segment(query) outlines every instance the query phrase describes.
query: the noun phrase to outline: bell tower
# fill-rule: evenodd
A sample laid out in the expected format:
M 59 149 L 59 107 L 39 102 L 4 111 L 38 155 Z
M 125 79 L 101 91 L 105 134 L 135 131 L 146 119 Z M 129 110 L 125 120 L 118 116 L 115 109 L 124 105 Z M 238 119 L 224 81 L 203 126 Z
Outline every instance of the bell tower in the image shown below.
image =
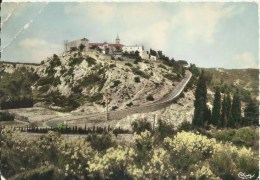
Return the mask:
M 120 44 L 120 39 L 117 33 L 117 38 L 115 39 L 115 43 L 118 44 Z

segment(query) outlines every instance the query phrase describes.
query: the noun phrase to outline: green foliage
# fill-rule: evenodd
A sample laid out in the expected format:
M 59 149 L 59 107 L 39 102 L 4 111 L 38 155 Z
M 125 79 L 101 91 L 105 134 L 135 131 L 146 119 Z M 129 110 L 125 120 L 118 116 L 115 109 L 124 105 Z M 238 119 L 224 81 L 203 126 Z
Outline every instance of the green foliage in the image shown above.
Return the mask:
M 103 94 L 102 93 L 98 93 L 92 96 L 88 97 L 88 101 L 91 102 L 97 102 L 101 100 L 102 100 L 103 96 Z
M 250 99 L 248 103 L 247 102 L 246 107 L 244 111 L 244 117 L 242 123 L 242 125 L 258 125 L 259 123 L 258 124 L 259 116 L 259 105 L 258 101 L 251 99 Z
M 142 60 L 140 56 L 138 55 L 135 59 L 134 64 L 139 64 L 137 63 L 141 62 L 141 60 Z
M 73 57 L 75 58 L 70 58 L 69 61 L 69 66 L 73 66 L 81 64 L 84 59 L 83 57 Z
M 70 52 L 77 51 L 79 49 L 76 47 L 71 47 L 70 50 Z
M 112 68 L 117 67 L 116 64 L 110 64 L 109 67 Z
M 144 78 L 149 79 L 150 76 L 146 74 L 142 71 L 140 69 L 136 68 L 133 67 L 132 69 L 131 67 L 133 74 L 138 75 Z
M 91 57 L 87 57 L 86 62 L 87 60 L 88 64 L 89 67 L 93 65 L 96 65 L 96 60 L 95 59 Z
M 112 88 L 117 87 L 120 83 L 121 85 L 121 81 L 119 80 L 115 80 L 114 79 L 113 84 L 111 87 Z
M 99 81 L 103 80 L 102 79 L 99 75 L 98 73 L 94 73 L 92 74 L 88 75 L 90 76 L 85 76 L 84 79 L 83 77 L 80 83 L 83 87 L 89 86 L 92 85 L 99 83 Z
M 127 62 L 127 63 L 124 64 L 127 66 L 132 67 L 133 65 L 132 64 Z
M 217 126 L 219 126 L 217 127 L 221 126 L 221 97 L 220 90 L 218 87 L 215 92 L 214 102 L 213 103 L 213 107 L 211 121 L 212 125 Z
M 238 85 L 229 84 L 224 82 L 221 84 L 215 83 L 215 85 L 213 85 L 213 89 L 214 88 L 217 86 L 219 86 L 222 93 L 227 94 L 234 94 L 238 92 L 236 91 L 239 91 L 240 97 L 241 100 L 245 102 L 246 102 L 251 99 L 251 94 L 249 90 L 243 89 L 245 88 Z
M 43 77 L 38 80 L 37 85 L 40 86 L 44 86 L 49 85 L 47 86 L 51 85 L 56 86 L 61 83 L 60 78 L 61 77 L 56 76 L 58 77 L 50 76 L 45 76 L 47 77 Z M 44 92 L 43 90 L 40 91 Z
M 53 68 L 61 65 L 61 62 L 59 57 L 55 54 L 53 54 L 53 58 L 51 59 L 49 63 L 50 63 L 50 67 Z
M 140 77 L 139 76 L 135 76 L 134 78 L 134 82 L 139 83 L 140 83 Z
M 195 126 L 199 127 L 203 127 L 204 126 L 207 119 L 206 115 L 207 105 L 206 106 L 207 100 L 207 90 L 205 76 L 204 72 L 203 70 L 200 76 L 198 81 L 196 90 L 195 94 L 195 98 L 194 107 L 195 107 L 193 120 L 192 123 Z
M 154 135 L 150 132 L 146 130 L 138 134 L 134 134 L 134 143 L 117 143 L 111 140 L 111 135 L 107 134 L 97 135 L 92 134 L 87 137 L 71 138 L 64 137 L 54 132 L 50 132 L 46 135 L 29 138 L 25 138 L 20 132 L 5 128 L 2 131 L 2 142 L 1 171 L 6 178 L 11 179 L 16 175 L 20 178 L 27 177 L 50 179 L 150 179 L 184 179 L 203 179 L 225 179 L 237 178 L 238 171 L 247 174 L 253 174 L 256 178 L 259 174 L 258 159 L 257 153 L 248 148 L 235 146 L 229 143 L 220 142 L 197 133 L 187 132 L 179 132 L 170 137 L 166 137 L 163 141 L 159 141 L 158 144 L 154 144 Z
M 4 99 L 7 100 L 12 98 L 13 99 L 17 99 L 25 97 L 30 98 L 28 97 L 32 97 L 32 94 L 31 85 L 35 83 L 39 76 L 23 67 L 17 69 L 11 74 L 3 74 L 5 75 L 1 76 L 0 91 L 0 99 Z
M 5 112 L 0 112 L 0 122 L 3 121 L 14 121 L 15 115 L 11 113 L 7 112 L 9 111 L 3 111 Z
M 244 128 L 234 129 L 229 129 L 215 130 L 211 130 L 210 132 L 211 136 L 217 139 L 222 141 L 231 142 L 237 145 L 241 145 L 249 147 L 253 147 L 254 149 L 258 149 L 258 147 L 254 147 L 258 142 L 258 134 L 256 130 L 256 128 L 250 127 L 242 127 Z
M 156 131 L 156 135 L 157 135 L 159 140 L 163 140 L 165 137 L 169 136 L 169 137 L 173 135 L 175 131 L 174 130 L 174 126 L 168 123 L 167 122 L 160 119 L 158 121 L 158 125 L 155 131 Z
M 172 82 L 176 82 L 174 81 L 178 80 L 177 76 L 171 73 L 166 73 L 168 74 L 163 74 L 164 77 L 172 81 Z
M 154 101 L 154 98 L 152 94 L 149 94 L 146 98 L 146 100 L 150 101 Z
M 112 139 L 112 135 L 110 134 L 104 134 L 100 135 L 96 134 L 92 134 L 87 136 L 87 141 L 90 142 L 91 147 L 96 150 L 99 151 L 104 151 L 113 146 L 114 146 L 115 143 L 114 142 Z
M 64 130 L 68 127 L 64 124 L 57 124 L 57 129 L 61 131 L 62 130 Z
M 164 64 L 160 64 L 157 66 L 163 69 L 167 70 L 166 66 L 162 65 Z
M 129 107 L 130 107 L 134 104 L 131 102 L 127 104 L 125 105 Z
M 190 122 L 186 121 L 184 121 L 177 127 L 179 128 L 177 128 L 179 132 L 184 131 L 188 131 L 192 130 L 192 126 Z
M 22 173 L 15 176 L 16 177 L 11 178 L 11 180 L 39 180 L 52 179 L 53 175 L 54 177 L 54 173 L 55 169 L 54 166 L 50 165 L 52 166 L 46 167 L 41 167 L 31 170 L 30 170 L 27 172 Z
M 230 123 L 229 122 L 230 127 L 238 127 L 241 123 L 241 103 L 240 98 L 238 93 L 234 94 L 232 103 L 231 112 L 231 120 L 229 121 Z
M 144 130 L 151 131 L 152 131 L 152 126 L 150 122 L 146 120 L 148 119 L 144 118 L 142 119 L 138 119 L 132 122 L 131 125 L 133 132 L 138 133 L 136 134 L 141 134 L 139 133 L 146 131 Z
M 83 51 L 85 47 L 85 45 L 81 44 L 80 43 L 79 50 L 82 51 Z

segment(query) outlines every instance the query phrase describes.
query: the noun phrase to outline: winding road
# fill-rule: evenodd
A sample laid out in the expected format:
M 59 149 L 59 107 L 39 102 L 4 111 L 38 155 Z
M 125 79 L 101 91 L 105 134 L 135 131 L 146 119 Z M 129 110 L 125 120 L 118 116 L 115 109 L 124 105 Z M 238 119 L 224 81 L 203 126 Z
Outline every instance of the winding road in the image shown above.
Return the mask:
M 175 89 L 159 100 L 152 103 L 143 105 L 141 106 L 128 108 L 114 111 L 110 111 L 108 115 L 109 119 L 113 119 L 113 120 L 117 119 L 121 119 L 129 115 L 137 113 L 142 113 L 155 111 L 163 108 L 166 107 L 172 103 L 181 93 L 191 78 L 192 77 L 192 73 L 191 72 L 186 70 L 184 78 L 179 82 L 175 88 Z M 64 121 L 69 121 L 76 120 L 80 122 L 85 121 L 89 121 L 92 119 L 102 119 L 102 118 L 106 119 L 107 114 L 108 113 L 105 112 L 101 113 L 96 113 L 81 115 L 74 115 L 62 117 L 58 117 L 50 120 L 45 123 L 45 126 L 51 127 L 55 127 L 58 125 L 56 124 L 64 123 Z

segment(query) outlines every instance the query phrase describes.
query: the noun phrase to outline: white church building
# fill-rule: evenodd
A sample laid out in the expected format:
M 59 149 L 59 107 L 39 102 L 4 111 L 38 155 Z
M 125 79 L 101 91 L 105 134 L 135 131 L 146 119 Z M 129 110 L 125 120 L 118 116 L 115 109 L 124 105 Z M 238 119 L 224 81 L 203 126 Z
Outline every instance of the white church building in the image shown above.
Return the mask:
M 118 35 L 117 36 L 115 40 L 115 43 L 105 43 L 107 42 L 102 43 L 88 42 L 90 41 L 86 38 L 78 39 L 79 40 L 69 41 L 65 40 L 64 43 L 64 50 L 65 52 L 70 51 L 73 49 L 79 49 L 81 45 L 84 45 L 84 51 L 88 51 L 90 49 L 94 47 L 99 47 L 102 51 L 103 54 L 111 54 L 111 55 L 115 54 L 119 54 L 125 52 L 130 53 L 134 53 L 137 51 L 139 51 L 139 56 L 140 54 L 141 58 L 146 58 L 150 55 L 147 55 L 147 53 L 144 49 L 144 46 L 136 45 L 131 46 L 122 44 L 120 43 L 120 39 Z

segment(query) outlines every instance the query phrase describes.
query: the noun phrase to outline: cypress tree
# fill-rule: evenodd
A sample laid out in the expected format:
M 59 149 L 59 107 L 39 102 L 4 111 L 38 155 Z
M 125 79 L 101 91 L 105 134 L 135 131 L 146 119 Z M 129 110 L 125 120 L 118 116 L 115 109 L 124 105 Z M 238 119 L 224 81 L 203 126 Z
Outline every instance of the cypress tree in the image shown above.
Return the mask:
M 241 103 L 240 98 L 238 94 L 239 93 L 235 93 L 233 97 L 232 105 L 231 110 L 231 114 L 232 118 L 231 122 L 230 126 L 231 124 L 231 127 L 236 127 L 240 125 L 241 121 Z
M 250 99 L 246 106 L 245 110 L 244 111 L 244 117 L 245 115 L 243 125 L 258 125 L 259 113 L 259 105 L 255 100 L 251 99 Z
M 195 96 L 194 107 L 195 107 L 194 111 L 194 115 L 192 123 L 193 126 L 204 126 L 206 118 L 205 116 L 205 112 L 207 107 L 206 105 L 207 99 L 207 90 L 205 76 L 204 72 L 203 70 L 199 77 L 196 90 L 195 92 Z
M 207 106 L 205 112 L 205 123 L 206 121 L 208 125 L 209 124 L 211 123 L 212 115 L 210 108 Z
M 220 120 L 221 116 L 221 98 L 220 89 L 221 88 L 217 87 L 215 93 L 215 95 L 213 105 L 212 116 L 212 120 L 211 118 L 212 125 L 216 126 L 220 126 L 221 124 Z
M 221 127 L 227 127 L 227 99 L 225 95 L 222 102 L 221 120 Z

